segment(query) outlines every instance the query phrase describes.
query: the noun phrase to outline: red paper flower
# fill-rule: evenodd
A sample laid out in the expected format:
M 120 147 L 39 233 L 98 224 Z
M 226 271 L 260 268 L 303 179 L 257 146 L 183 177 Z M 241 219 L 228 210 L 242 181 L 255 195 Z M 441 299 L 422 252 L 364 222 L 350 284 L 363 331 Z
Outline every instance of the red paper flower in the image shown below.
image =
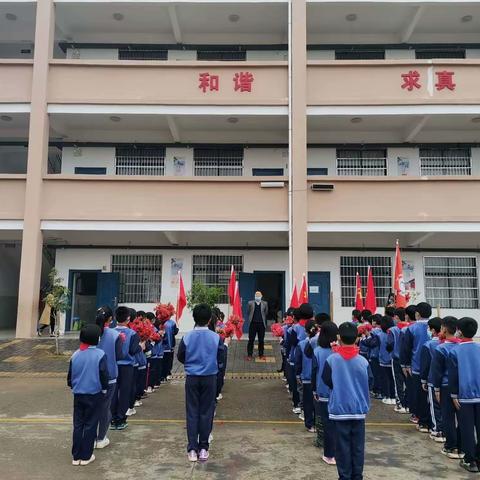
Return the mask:
M 159 303 L 154 309 L 155 314 L 157 319 L 161 321 L 162 322 L 164 322 L 168 320 L 174 315 L 175 315 L 175 309 L 171 303 L 165 304 Z
M 284 332 L 281 324 L 277 323 L 273 323 L 271 327 L 271 331 L 274 337 L 283 337 Z
M 229 324 L 233 326 L 234 328 L 234 332 L 238 340 L 240 340 L 242 336 L 243 332 L 243 326 L 244 320 L 240 317 L 237 315 L 231 314 L 228 320 L 227 325 Z

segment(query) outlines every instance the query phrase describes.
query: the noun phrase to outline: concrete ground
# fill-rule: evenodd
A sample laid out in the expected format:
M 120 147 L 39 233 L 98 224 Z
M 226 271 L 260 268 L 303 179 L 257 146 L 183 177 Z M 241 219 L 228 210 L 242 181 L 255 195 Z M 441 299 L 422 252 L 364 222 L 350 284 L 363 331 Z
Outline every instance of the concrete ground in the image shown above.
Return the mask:
M 83 467 L 71 467 L 71 412 L 72 398 L 63 378 L 34 378 L 24 374 L 21 378 L 9 377 L 0 379 L 0 480 L 89 480 L 93 478 L 105 480 L 214 479 L 316 479 L 333 480 L 337 478 L 335 467 L 330 467 L 321 462 L 321 452 L 312 445 L 313 435 L 306 432 L 302 424 L 290 411 L 290 405 L 283 381 L 277 378 L 230 379 L 226 381 L 224 396 L 218 407 L 210 459 L 205 465 L 186 462 L 183 389 L 185 384 L 181 378 L 161 387 L 159 391 L 149 397 L 130 422 L 129 428 L 121 432 L 110 432 L 111 446 L 96 453 L 97 459 L 93 464 Z M 368 421 L 365 478 L 371 480 L 383 479 L 394 480 L 465 479 L 475 477 L 462 471 L 454 460 L 449 460 L 440 453 L 440 446 L 417 432 L 404 416 L 394 414 L 391 408 L 376 402 Z

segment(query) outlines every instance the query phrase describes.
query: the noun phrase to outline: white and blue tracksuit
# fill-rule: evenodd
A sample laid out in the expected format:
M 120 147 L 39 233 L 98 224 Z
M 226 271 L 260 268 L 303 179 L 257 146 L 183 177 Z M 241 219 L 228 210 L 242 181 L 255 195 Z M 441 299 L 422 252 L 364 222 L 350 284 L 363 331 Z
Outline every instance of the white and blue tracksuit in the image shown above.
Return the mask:
M 448 366 L 448 383 L 452 398 L 457 399 L 461 406 L 457 412 L 460 431 L 461 443 L 461 447 L 465 454 L 464 460 L 469 464 L 478 460 L 477 455 L 480 449 L 480 344 L 472 341 L 465 341 L 460 343 L 450 351 Z
M 186 375 L 185 391 L 186 395 L 187 429 L 188 442 L 187 451 L 204 449 L 209 450 L 209 436 L 212 429 L 216 395 L 217 374 L 224 361 L 224 354 L 223 343 L 218 334 L 205 327 L 196 327 L 183 337 L 180 343 L 177 356 L 179 361 L 184 364 Z
M 72 455 L 74 460 L 89 460 L 92 455 L 96 438 L 100 407 L 103 401 L 104 394 L 108 387 L 109 376 L 106 356 L 104 351 L 93 346 L 77 350 L 70 359 L 67 383 L 74 393 Z

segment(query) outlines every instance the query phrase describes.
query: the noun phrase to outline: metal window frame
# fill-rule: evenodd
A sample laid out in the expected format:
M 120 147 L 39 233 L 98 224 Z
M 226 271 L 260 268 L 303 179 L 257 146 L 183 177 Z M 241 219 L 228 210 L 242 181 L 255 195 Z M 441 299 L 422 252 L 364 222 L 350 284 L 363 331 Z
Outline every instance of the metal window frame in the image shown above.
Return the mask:
M 448 290 L 449 294 L 448 298 L 446 299 L 449 305 L 448 306 L 436 304 L 433 301 L 431 306 L 450 309 L 461 309 L 472 310 L 480 308 L 479 279 L 479 263 L 476 255 L 425 255 L 422 257 L 423 269 L 423 278 L 425 290 L 425 297 L 427 301 L 431 300 L 427 295 L 427 288 L 433 289 L 438 287 L 427 287 L 427 278 L 447 278 L 448 282 L 448 286 L 442 289 Z M 474 267 L 475 277 L 465 277 L 467 278 L 471 278 L 475 280 L 476 286 L 469 289 L 476 293 L 475 297 L 471 299 L 465 299 L 453 298 L 451 295 L 451 291 L 455 289 L 462 288 L 460 287 L 455 287 L 451 286 L 450 281 L 451 277 L 439 277 L 427 276 L 426 271 L 427 266 L 425 260 L 428 258 L 465 259 L 473 259 L 475 263 Z M 476 306 L 472 307 L 467 306 L 457 307 L 452 307 L 451 305 L 452 301 L 458 301 L 461 300 L 468 300 L 476 302 Z M 448 264 L 446 268 L 451 268 Z M 461 276 L 456 278 L 462 278 Z
M 378 152 L 382 151 L 384 155 L 378 159 L 374 158 L 369 158 L 372 160 L 384 160 L 384 167 L 378 168 L 378 170 L 383 170 L 385 174 L 381 175 L 372 175 L 374 176 L 385 177 L 389 175 L 388 162 L 388 148 L 371 148 L 367 149 L 359 148 L 361 149 L 349 148 L 340 148 L 336 147 L 336 167 L 335 171 L 337 176 L 373 176 L 371 175 L 364 175 L 362 170 L 372 170 L 372 168 L 368 169 L 363 167 L 363 160 L 365 160 L 370 159 L 363 155 L 363 153 L 374 152 Z M 362 173 L 351 175 L 342 175 L 339 171 L 339 160 L 348 159 L 347 157 L 340 156 L 338 152 L 343 152 L 351 151 L 355 151 L 361 153 L 362 155 L 360 159 L 358 159 L 362 164 L 360 168 Z M 357 160 L 352 158 L 351 160 Z

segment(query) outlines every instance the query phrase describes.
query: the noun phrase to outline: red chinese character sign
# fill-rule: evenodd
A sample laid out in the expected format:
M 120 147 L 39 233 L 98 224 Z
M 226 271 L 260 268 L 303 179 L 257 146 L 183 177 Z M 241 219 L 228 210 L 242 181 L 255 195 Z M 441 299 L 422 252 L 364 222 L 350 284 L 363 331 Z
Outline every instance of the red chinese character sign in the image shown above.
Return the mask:
M 219 76 L 217 75 L 211 75 L 207 72 L 203 73 L 199 73 L 199 87 L 205 94 L 207 90 L 210 91 L 218 91 L 219 89 Z
M 409 72 L 401 75 L 401 76 L 403 80 L 403 84 L 401 86 L 402 89 L 406 89 L 411 92 L 414 88 L 419 89 L 421 88 L 421 84 L 419 82 L 420 76 L 419 72 L 415 70 L 415 71 L 410 70 Z
M 440 71 L 435 73 L 437 80 L 435 86 L 436 90 L 439 91 L 446 89 L 453 91 L 456 89 L 456 85 L 454 82 L 454 78 L 455 72 L 451 71 Z M 410 92 L 416 89 L 421 89 L 422 85 L 420 82 L 421 77 L 420 73 L 416 70 L 410 70 L 409 72 L 401 74 L 402 81 L 401 88 L 406 90 Z
M 247 92 L 252 92 L 254 79 L 254 75 L 250 72 L 236 72 L 233 78 L 233 90 L 240 93 Z M 204 94 L 208 91 L 220 91 L 220 79 L 219 75 L 212 75 L 208 72 L 204 72 L 199 74 L 198 79 L 198 87 Z
M 246 92 L 252 92 L 252 85 L 254 78 L 253 74 L 249 72 L 236 72 L 233 79 L 234 83 L 234 87 L 235 91 Z
M 445 89 L 445 88 L 450 90 L 454 92 L 456 85 L 453 81 L 454 72 L 452 71 L 442 71 L 440 72 L 436 72 L 437 80 L 437 84 L 436 82 L 435 86 L 438 91 Z

